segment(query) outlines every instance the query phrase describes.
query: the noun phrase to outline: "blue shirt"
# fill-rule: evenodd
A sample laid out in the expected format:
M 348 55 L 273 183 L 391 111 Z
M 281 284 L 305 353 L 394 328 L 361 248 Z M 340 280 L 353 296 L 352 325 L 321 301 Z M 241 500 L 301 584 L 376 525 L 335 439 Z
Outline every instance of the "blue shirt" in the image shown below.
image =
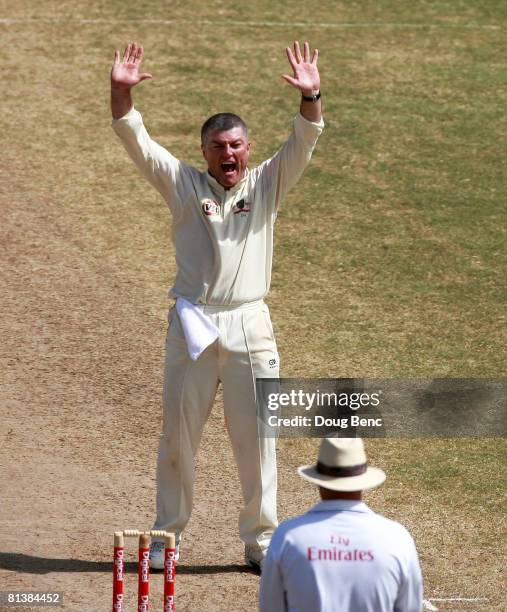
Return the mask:
M 422 608 L 422 577 L 415 544 L 407 530 L 400 524 L 374 513 L 364 502 L 349 500 L 328 500 L 320 502 L 303 515 L 282 523 L 273 536 L 263 568 L 260 589 L 260 611 L 265 612 L 420 612 Z

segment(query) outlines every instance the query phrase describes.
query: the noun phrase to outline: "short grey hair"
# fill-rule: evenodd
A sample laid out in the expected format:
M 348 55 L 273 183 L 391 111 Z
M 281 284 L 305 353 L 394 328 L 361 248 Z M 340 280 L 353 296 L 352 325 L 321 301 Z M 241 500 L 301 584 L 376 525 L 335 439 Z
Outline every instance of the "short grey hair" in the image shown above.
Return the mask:
M 241 127 L 246 137 L 248 138 L 248 129 L 246 123 L 239 116 L 232 113 L 218 113 L 208 118 L 201 127 L 201 143 L 205 144 L 208 134 L 213 131 L 227 131 L 237 127 Z

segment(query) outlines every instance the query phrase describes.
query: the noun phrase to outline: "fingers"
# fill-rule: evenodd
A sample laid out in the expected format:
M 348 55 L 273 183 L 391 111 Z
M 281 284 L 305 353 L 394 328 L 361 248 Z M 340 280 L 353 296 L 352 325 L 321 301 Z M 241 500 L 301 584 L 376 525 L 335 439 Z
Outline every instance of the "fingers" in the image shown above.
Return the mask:
M 130 42 L 125 49 L 122 60 L 125 63 L 140 63 L 142 59 L 144 52 L 143 47 L 136 42 Z M 118 62 L 119 60 L 119 51 L 118 54 Z
M 287 55 L 292 68 L 295 69 L 296 65 L 302 63 L 311 63 L 314 65 L 316 65 L 318 58 L 318 49 L 315 49 L 313 53 L 312 59 L 310 61 L 310 45 L 308 41 L 305 41 L 303 47 L 303 55 L 301 54 L 301 50 L 300 45 L 298 41 L 294 41 L 293 46 L 294 51 L 289 47 L 286 48 Z
M 126 63 L 131 63 L 139 65 L 141 63 L 144 53 L 143 47 L 136 42 L 130 42 L 125 48 L 121 62 Z M 115 63 L 120 63 L 120 54 L 117 50 L 115 53 Z
M 128 60 L 130 62 L 135 62 L 138 46 L 136 42 L 134 42 L 129 45 L 130 49 L 130 52 Z
M 310 49 L 309 44 L 306 40 L 304 43 L 304 62 L 306 63 L 310 62 Z
M 297 63 L 301 63 L 302 59 L 301 51 L 300 48 L 299 43 L 300 42 L 296 41 L 294 43 L 294 55 L 296 59 Z
M 139 75 L 139 80 L 142 81 L 144 80 L 153 78 L 151 73 L 143 73 Z
M 123 56 L 123 62 L 127 62 L 130 55 L 132 43 L 129 43 L 125 49 Z
M 296 69 L 297 63 L 293 53 L 290 47 L 287 47 L 286 50 L 288 60 L 293 70 L 296 71 Z
M 291 85 L 297 88 L 298 88 L 298 80 L 289 75 L 284 74 L 282 77 L 285 80 Z
M 138 46 L 136 50 L 136 51 L 134 62 L 139 65 L 142 59 L 144 50 L 142 46 Z

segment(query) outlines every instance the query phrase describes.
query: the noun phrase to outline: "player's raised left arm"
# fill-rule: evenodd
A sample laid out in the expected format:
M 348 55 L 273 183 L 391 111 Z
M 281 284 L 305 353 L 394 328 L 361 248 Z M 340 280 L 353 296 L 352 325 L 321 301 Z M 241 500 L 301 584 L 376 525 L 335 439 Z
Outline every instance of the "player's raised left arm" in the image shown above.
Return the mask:
M 320 95 L 320 77 L 317 65 L 318 57 L 318 49 L 314 50 L 310 60 L 310 46 L 308 42 L 304 42 L 303 48 L 302 52 L 298 41 L 294 41 L 293 50 L 289 47 L 286 48 L 287 55 L 289 63 L 293 71 L 293 76 L 285 74 L 281 76 L 291 85 L 300 91 L 302 95 L 300 109 L 301 115 L 309 121 L 317 123 L 321 120 L 321 116 L 322 109 Z
M 318 52 L 316 48 L 311 58 L 309 42 L 304 42 L 302 54 L 299 42 L 295 41 L 292 47 L 286 48 L 287 56 L 294 75 L 285 74 L 281 76 L 302 95 L 299 114 L 294 118 L 292 133 L 282 146 L 272 157 L 261 164 L 255 170 L 257 176 L 262 182 L 265 190 L 274 196 L 272 200 L 272 207 L 266 207 L 275 219 L 279 205 L 291 188 L 296 184 L 310 160 L 317 140 L 323 129 L 324 125 L 321 114 L 320 85 L 320 78 L 317 66 Z M 305 101 L 304 97 L 311 98 Z

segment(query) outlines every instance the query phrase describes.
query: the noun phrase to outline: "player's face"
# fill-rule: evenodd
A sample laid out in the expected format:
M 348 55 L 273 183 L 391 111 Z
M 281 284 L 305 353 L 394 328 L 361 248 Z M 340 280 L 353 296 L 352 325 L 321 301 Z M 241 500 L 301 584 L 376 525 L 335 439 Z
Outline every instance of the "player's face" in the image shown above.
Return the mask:
M 243 129 L 239 126 L 226 131 L 221 131 L 215 130 L 208 133 L 206 140 L 201 146 L 203 155 L 207 162 L 210 174 L 226 189 L 233 187 L 237 183 L 244 177 L 250 153 L 250 144 Z

